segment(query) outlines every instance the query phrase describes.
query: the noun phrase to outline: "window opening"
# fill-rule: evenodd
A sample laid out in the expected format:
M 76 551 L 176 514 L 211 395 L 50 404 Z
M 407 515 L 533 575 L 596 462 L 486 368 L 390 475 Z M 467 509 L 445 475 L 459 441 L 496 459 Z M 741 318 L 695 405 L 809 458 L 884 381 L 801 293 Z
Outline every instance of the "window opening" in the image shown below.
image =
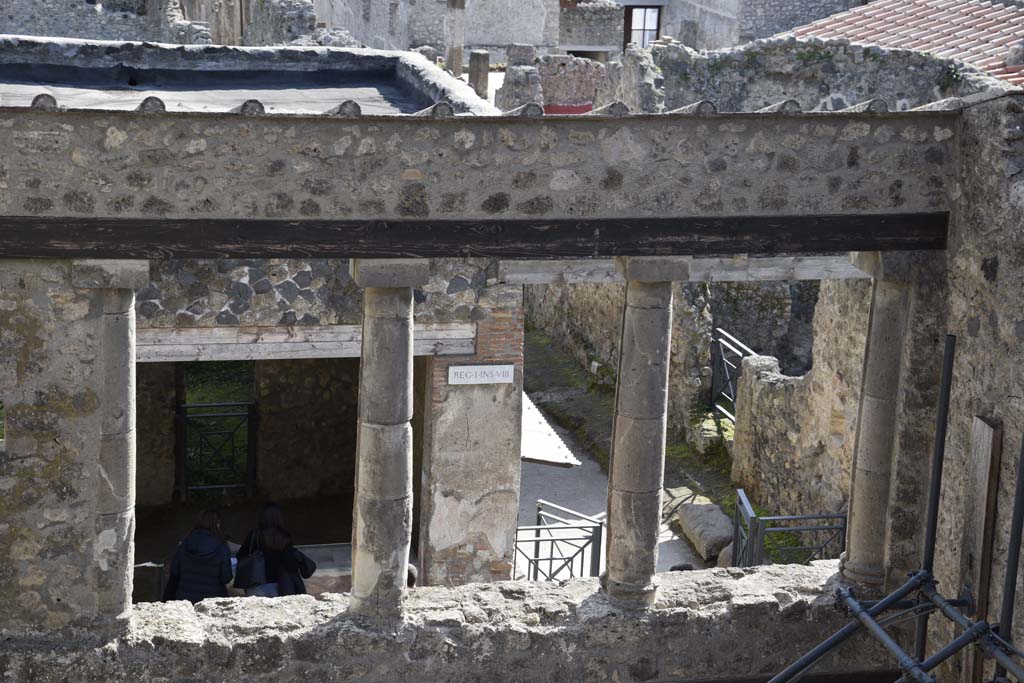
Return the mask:
M 640 48 L 647 48 L 657 39 L 660 29 L 660 16 L 661 8 L 657 6 L 651 7 L 626 7 L 625 34 L 625 44 L 633 43 Z

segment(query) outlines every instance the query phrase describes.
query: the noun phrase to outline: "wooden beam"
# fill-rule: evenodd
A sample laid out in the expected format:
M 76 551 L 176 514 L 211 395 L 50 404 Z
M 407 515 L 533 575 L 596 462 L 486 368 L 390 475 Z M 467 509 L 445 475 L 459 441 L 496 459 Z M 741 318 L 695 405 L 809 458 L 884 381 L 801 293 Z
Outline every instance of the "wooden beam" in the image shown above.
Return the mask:
M 861 279 L 871 277 L 852 264 L 848 256 L 842 255 L 760 257 L 750 258 L 745 256 L 731 257 L 693 258 L 690 263 L 690 281 L 736 282 L 840 279 Z M 536 260 L 502 261 L 499 266 L 499 281 L 509 284 L 596 283 L 625 281 L 612 259 L 578 259 L 574 260 Z
M 0 217 L 0 258 L 258 258 L 271 257 L 368 258 L 488 256 L 506 258 L 587 258 L 622 255 L 759 255 L 898 250 L 940 250 L 946 247 L 948 212 L 937 213 L 593 219 L 475 220 L 332 221 L 326 220 L 102 218 L 94 217 Z
M 972 618 L 977 621 L 987 621 L 989 609 L 989 587 L 991 578 L 993 545 L 1002 451 L 1002 426 L 975 416 L 972 428 L 970 458 L 968 463 L 967 488 L 965 497 L 961 571 L 961 585 L 968 585 L 975 596 L 976 607 Z M 981 683 L 983 676 L 985 658 L 973 647 L 964 651 L 965 658 L 961 673 L 961 683 Z
M 362 329 L 360 325 L 329 325 L 322 326 L 282 327 L 141 328 L 137 330 L 136 347 L 136 362 L 163 362 L 302 359 L 313 358 L 356 358 L 361 356 Z M 421 356 L 438 355 L 471 355 L 475 353 L 476 323 L 435 323 L 416 325 L 414 331 L 414 353 Z

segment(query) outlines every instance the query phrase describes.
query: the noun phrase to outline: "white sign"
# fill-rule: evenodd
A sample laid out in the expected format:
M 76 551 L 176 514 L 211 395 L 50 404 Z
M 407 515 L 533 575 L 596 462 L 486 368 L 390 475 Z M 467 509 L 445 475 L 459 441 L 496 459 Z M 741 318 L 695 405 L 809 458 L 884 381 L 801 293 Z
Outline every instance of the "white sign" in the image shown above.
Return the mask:
M 495 384 L 509 384 L 515 382 L 515 365 L 474 365 L 470 366 L 449 366 L 448 383 L 452 385 Z

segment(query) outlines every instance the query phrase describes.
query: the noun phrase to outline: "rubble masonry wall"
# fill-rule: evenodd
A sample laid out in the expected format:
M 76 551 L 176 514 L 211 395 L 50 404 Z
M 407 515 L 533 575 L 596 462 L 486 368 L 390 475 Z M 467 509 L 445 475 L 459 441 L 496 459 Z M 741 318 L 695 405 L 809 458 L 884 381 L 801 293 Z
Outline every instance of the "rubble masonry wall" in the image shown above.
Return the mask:
M 0 664 L 17 680 L 56 683 L 72 671 L 82 679 L 114 683 L 172 677 L 205 682 L 394 681 L 424 678 L 455 683 L 485 680 L 497 683 L 587 681 L 705 680 L 763 675 L 776 672 L 848 619 L 833 608 L 835 562 L 806 567 L 764 567 L 751 570 L 716 569 L 658 575 L 663 585 L 655 609 L 642 616 L 613 611 L 594 578 L 563 584 L 515 582 L 412 590 L 406 604 L 407 616 L 394 634 L 347 615 L 348 595 L 206 600 L 195 607 L 185 602 L 136 605 L 131 633 L 109 646 L 81 646 L 58 650 L 39 642 L 0 641 Z M 886 660 L 870 638 L 854 638 L 815 670 L 826 673 L 870 670 Z

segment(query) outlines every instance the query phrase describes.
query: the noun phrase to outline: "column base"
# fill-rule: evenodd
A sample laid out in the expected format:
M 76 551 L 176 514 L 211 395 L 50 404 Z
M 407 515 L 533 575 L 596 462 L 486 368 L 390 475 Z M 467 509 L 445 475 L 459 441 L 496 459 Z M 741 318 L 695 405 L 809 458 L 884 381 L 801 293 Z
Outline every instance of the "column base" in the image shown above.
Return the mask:
M 654 604 L 657 598 L 659 583 L 656 577 L 652 577 L 651 581 L 647 584 L 642 586 L 622 583 L 609 579 L 606 573 L 601 575 L 601 586 L 607 595 L 610 602 L 614 607 L 627 610 L 643 610 L 650 609 Z
M 840 563 L 840 572 L 842 577 L 845 582 L 861 588 L 865 591 L 873 593 L 880 593 L 885 580 L 885 575 L 883 571 L 875 567 L 861 565 L 849 562 L 844 556 Z

